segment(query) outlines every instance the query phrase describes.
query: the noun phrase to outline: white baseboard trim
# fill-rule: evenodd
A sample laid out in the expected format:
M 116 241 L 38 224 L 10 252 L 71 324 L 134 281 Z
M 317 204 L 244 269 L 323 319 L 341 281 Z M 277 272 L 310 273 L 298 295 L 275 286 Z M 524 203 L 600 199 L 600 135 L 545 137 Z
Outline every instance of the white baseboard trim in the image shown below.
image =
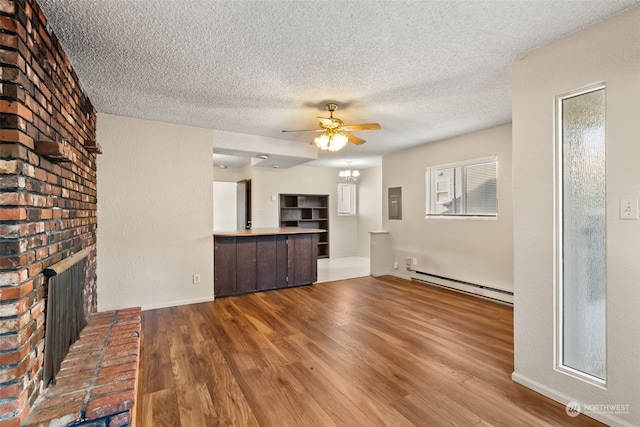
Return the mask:
M 392 272 L 394 273 L 390 273 L 390 275 L 403 279 L 407 280 L 411 280 L 411 277 L 408 275 L 404 275 L 397 272 Z
M 534 380 L 528 378 L 519 374 L 514 371 L 512 374 L 512 380 L 549 398 L 564 405 L 568 404 L 570 402 L 577 402 L 584 408 L 586 404 L 578 399 L 574 398 L 544 385 Z M 584 411 L 583 414 L 589 417 L 613 427 L 635 427 L 634 425 L 615 416 L 610 414 Z
M 370 276 L 375 277 L 380 277 L 390 275 L 390 273 L 386 272 L 382 272 L 374 273 L 370 272 Z
M 142 305 L 142 311 L 164 308 L 192 304 L 205 302 L 209 302 L 214 300 L 214 296 L 209 296 L 205 297 L 185 300 L 173 301 L 164 303 L 147 305 Z

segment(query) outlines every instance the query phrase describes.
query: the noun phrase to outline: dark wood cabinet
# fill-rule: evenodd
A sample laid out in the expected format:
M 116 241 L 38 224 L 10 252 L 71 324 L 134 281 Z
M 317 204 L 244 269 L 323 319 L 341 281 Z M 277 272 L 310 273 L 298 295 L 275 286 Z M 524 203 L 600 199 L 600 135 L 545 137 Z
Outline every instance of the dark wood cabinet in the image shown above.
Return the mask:
M 236 237 L 236 293 L 240 294 L 255 291 L 257 278 L 257 268 L 247 268 L 244 266 L 255 266 L 257 258 L 257 237 Z
M 285 235 L 273 235 L 269 236 L 257 236 L 257 274 L 256 289 L 257 291 L 282 288 L 287 286 L 288 270 L 288 237 Z
M 214 239 L 214 295 L 232 295 L 236 293 L 236 269 L 228 266 L 236 266 L 237 251 L 236 250 L 236 237 L 228 237 L 216 236 Z
M 280 194 L 279 207 L 281 227 L 301 227 L 321 229 L 325 231 L 318 233 L 317 254 L 318 258 L 328 258 L 330 253 L 329 248 L 329 196 L 317 194 Z
M 318 234 L 301 234 L 290 236 L 288 242 L 288 271 L 289 275 L 288 282 L 288 286 L 297 286 L 313 282 L 317 280 Z
M 312 284 L 317 280 L 317 270 L 318 232 L 296 232 L 289 234 L 265 234 L 251 235 L 252 231 L 248 230 L 245 235 L 226 236 L 222 235 L 214 235 L 214 296 L 219 297 L 237 295 L 260 291 Z

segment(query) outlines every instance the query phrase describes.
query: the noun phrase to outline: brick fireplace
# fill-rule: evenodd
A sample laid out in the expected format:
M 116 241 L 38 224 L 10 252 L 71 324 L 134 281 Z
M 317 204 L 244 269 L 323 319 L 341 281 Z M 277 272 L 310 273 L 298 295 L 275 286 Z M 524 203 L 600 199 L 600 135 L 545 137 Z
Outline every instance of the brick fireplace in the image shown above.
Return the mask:
M 43 270 L 83 249 L 89 249 L 83 295 L 85 314 L 96 312 L 96 146 L 95 141 L 96 111 L 80 86 L 78 78 L 54 34 L 47 28 L 46 19 L 37 3 L 32 0 L 0 0 L 0 219 L 0 373 L 0 427 L 20 426 L 42 389 L 44 336 L 47 327 L 44 314 L 47 291 Z

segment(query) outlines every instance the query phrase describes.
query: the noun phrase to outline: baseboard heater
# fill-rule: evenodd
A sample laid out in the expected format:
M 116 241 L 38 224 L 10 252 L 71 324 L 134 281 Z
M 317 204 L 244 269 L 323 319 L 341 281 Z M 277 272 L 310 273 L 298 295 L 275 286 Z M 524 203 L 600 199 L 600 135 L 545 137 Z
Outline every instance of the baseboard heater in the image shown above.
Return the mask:
M 424 278 L 411 276 L 412 280 L 415 280 L 442 287 L 447 288 L 485 298 L 513 305 L 513 292 L 482 285 L 434 274 L 413 269 L 407 267 L 408 271 L 419 275 L 438 280 L 437 282 L 432 280 L 427 280 Z M 444 280 L 445 283 L 438 282 Z

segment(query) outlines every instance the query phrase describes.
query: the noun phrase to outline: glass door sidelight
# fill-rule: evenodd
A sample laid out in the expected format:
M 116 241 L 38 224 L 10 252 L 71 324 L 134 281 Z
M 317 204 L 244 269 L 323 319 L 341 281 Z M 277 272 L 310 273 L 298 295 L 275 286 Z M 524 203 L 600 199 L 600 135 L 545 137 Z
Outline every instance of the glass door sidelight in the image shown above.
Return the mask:
M 597 384 L 603 384 L 606 376 L 606 260 L 605 256 L 606 228 L 605 113 L 605 85 L 599 85 L 557 97 L 557 183 L 558 187 L 557 208 L 557 241 L 556 258 L 558 311 L 557 316 L 557 368 Z

